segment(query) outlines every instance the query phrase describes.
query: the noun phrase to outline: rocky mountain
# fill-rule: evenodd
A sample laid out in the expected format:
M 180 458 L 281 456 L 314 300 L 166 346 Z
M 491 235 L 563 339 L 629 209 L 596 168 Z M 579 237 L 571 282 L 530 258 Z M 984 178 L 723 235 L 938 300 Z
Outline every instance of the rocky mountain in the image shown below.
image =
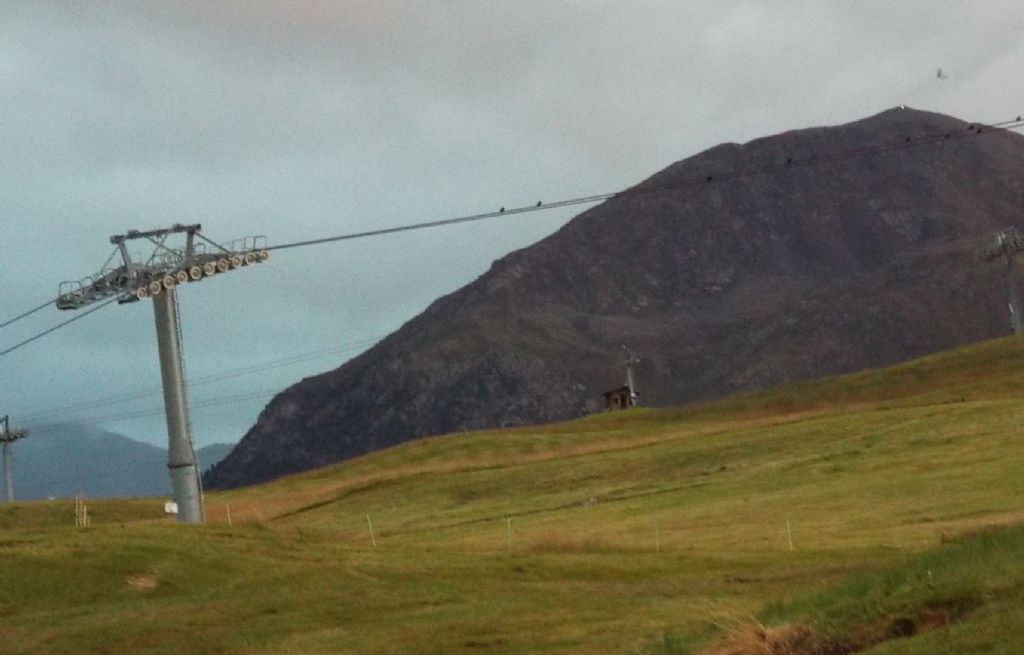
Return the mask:
M 33 433 L 12 445 L 15 497 L 20 500 L 73 497 L 80 492 L 89 498 L 115 497 L 167 496 L 170 492 L 166 449 L 137 441 L 120 434 L 87 425 L 68 424 L 57 428 Z M 233 447 L 228 444 L 214 444 L 197 450 L 198 462 L 207 467 L 223 458 Z
M 1009 332 L 1004 266 L 979 263 L 975 253 L 1001 228 L 1020 221 L 1024 203 L 1024 137 L 1003 130 L 944 140 L 941 135 L 970 131 L 967 122 L 936 114 L 901 107 L 846 125 L 792 131 L 742 144 L 723 144 L 672 165 L 623 194 L 580 214 L 552 236 L 500 259 L 479 279 L 436 302 L 372 349 L 338 369 L 299 382 L 272 400 L 233 452 L 206 476 L 208 486 L 233 487 L 319 466 L 424 435 L 566 419 L 599 409 L 602 392 L 622 383 L 621 348 L 624 343 L 641 359 L 638 385 L 644 405 L 669 405 L 797 380 L 887 364 Z M 883 143 L 912 142 L 938 134 L 938 142 L 838 158 L 828 157 Z M 729 175 L 730 171 L 758 171 L 774 165 L 773 173 Z

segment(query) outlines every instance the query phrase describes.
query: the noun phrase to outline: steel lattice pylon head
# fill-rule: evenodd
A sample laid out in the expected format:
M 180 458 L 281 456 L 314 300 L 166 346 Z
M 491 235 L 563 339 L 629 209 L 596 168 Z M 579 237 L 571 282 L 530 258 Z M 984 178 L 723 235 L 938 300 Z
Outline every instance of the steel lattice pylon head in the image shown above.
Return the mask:
M 9 416 L 5 415 L 0 421 L 0 442 L 12 442 L 28 436 L 28 430 L 20 429 L 11 429 L 9 425 Z
M 58 309 L 67 310 L 77 309 L 104 299 L 117 298 L 120 303 L 134 302 L 157 295 L 178 285 L 194 282 L 249 265 L 265 262 L 269 257 L 266 236 L 253 236 L 235 240 L 224 246 L 207 239 L 201 232 L 201 224 L 188 225 L 176 224 L 169 228 L 146 231 L 131 230 L 124 234 L 111 236 L 109 241 L 117 247 L 98 273 L 80 280 L 61 282 L 56 305 Z M 153 250 L 147 258 L 129 254 L 128 243 L 135 241 L 148 241 Z M 174 243 L 184 236 L 184 243 Z
M 989 261 L 1001 257 L 1011 257 L 1024 249 L 1024 238 L 1016 228 L 1012 226 L 1006 228 L 995 235 L 994 242 L 979 253 L 981 261 Z

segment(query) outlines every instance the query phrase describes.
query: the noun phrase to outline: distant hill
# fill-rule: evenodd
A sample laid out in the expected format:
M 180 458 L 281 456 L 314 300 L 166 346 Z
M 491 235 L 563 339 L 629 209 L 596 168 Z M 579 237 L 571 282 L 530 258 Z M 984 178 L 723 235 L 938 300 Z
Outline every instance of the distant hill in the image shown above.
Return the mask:
M 224 443 L 216 443 L 196 449 L 196 457 L 200 465 L 202 472 L 206 471 L 219 462 L 231 452 L 236 444 Z M 164 456 L 164 468 L 166 468 L 166 449 L 160 449 Z
M 979 264 L 974 254 L 998 229 L 1019 221 L 1024 188 L 1024 136 L 1002 131 L 833 161 L 823 155 L 968 129 L 967 122 L 939 114 L 900 108 L 845 125 L 792 131 L 742 144 L 723 144 L 672 165 L 636 186 L 639 191 L 662 187 L 657 193 L 621 195 L 582 213 L 549 238 L 500 259 L 478 280 L 439 300 L 372 349 L 336 370 L 303 380 L 275 397 L 231 454 L 207 474 L 207 486 L 234 487 L 316 467 L 421 436 L 485 427 L 529 424 L 569 418 L 599 409 L 601 392 L 622 383 L 621 348 L 625 343 L 640 358 L 639 391 L 645 405 L 668 405 L 881 365 L 1008 333 L 1004 267 Z M 722 173 L 780 166 L 773 174 L 729 177 Z M 822 158 L 816 165 L 786 167 L 787 159 Z M 712 177 L 713 184 L 683 184 Z
M 133 440 L 125 436 L 91 426 L 71 424 L 33 435 L 12 445 L 15 497 L 19 500 L 72 497 L 80 491 L 89 498 L 169 495 L 170 489 L 166 449 Z M 205 468 L 224 457 L 233 447 L 229 444 L 214 444 L 198 450 L 197 456 Z

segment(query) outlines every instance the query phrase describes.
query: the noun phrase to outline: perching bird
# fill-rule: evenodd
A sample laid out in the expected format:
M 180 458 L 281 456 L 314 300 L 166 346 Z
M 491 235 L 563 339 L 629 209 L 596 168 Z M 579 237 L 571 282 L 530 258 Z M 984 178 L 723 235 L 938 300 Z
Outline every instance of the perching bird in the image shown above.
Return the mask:
M 534 206 L 539 207 L 542 205 L 542 201 L 537 201 L 536 205 Z
M 504 213 L 505 211 L 505 207 L 501 207 L 499 211 L 499 213 Z
M 940 68 L 938 69 L 937 70 L 937 79 L 947 79 L 947 77 L 943 72 L 941 68 Z

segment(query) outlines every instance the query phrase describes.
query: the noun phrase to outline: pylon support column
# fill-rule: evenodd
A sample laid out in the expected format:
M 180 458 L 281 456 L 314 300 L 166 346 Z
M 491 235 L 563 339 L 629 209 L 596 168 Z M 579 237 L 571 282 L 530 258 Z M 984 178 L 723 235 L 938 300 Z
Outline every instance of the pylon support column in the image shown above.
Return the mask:
M 1006 258 L 1009 289 L 1009 307 L 1011 315 L 1011 324 L 1014 334 L 1018 335 L 1024 333 L 1024 317 L 1022 313 L 1021 303 L 1016 279 L 1015 268 L 1012 254 L 1008 254 Z
M 24 430 L 11 430 L 9 423 L 9 416 L 4 415 L 0 420 L 0 442 L 2 442 L 2 462 L 4 478 L 5 497 L 5 501 L 9 503 L 14 501 L 14 495 L 12 461 L 11 444 L 15 441 L 25 437 L 28 433 Z
M 11 455 L 10 451 L 11 441 L 5 439 L 2 444 L 2 454 L 5 489 L 5 500 L 9 503 L 14 501 L 13 475 L 12 470 Z
M 171 480 L 173 496 L 178 508 L 177 519 L 179 523 L 203 523 L 202 499 L 200 494 L 195 456 L 191 437 L 187 393 L 184 377 L 175 291 L 173 287 L 152 297 L 154 310 L 168 435 L 168 464 Z
M 634 407 L 639 406 L 638 392 L 634 374 L 634 365 L 638 364 L 640 360 L 637 359 L 625 345 L 623 345 L 624 360 L 626 369 L 626 384 L 629 389 L 630 399 L 630 406 Z

